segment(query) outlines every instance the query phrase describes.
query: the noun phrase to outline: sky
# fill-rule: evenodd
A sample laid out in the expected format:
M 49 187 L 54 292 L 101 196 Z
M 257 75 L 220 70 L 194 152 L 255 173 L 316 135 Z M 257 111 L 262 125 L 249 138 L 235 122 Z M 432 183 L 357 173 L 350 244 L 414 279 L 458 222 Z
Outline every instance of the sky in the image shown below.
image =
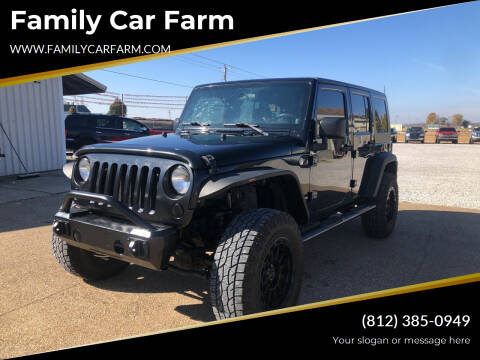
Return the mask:
M 222 81 L 222 72 L 218 68 L 225 64 L 234 67 L 227 72 L 227 80 L 286 77 L 322 77 L 351 83 L 386 92 L 389 104 L 391 123 L 405 123 L 424 122 L 429 112 L 435 112 L 440 116 L 450 117 L 457 113 L 463 114 L 465 119 L 480 123 L 480 1 L 456 5 L 302 33 L 236 45 L 109 68 L 108 70 L 174 83 L 179 85 L 168 84 L 130 77 L 100 70 L 85 73 L 107 86 L 107 91 L 120 93 L 170 96 L 189 95 L 192 87 L 199 84 Z M 177 110 L 132 108 L 127 109 L 129 116 L 176 118 L 181 113 Z M 93 112 L 105 112 L 108 107 L 88 104 Z

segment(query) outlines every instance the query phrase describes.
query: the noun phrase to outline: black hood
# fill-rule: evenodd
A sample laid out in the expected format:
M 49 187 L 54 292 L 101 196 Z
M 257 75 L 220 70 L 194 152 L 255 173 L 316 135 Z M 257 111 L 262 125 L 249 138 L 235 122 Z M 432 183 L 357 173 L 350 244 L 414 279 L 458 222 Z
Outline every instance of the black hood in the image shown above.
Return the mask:
M 177 134 L 157 135 L 138 138 L 113 143 L 88 145 L 78 151 L 77 155 L 89 153 L 121 153 L 177 159 L 189 163 L 192 168 L 206 167 L 201 157 L 205 155 L 211 155 L 215 158 L 217 167 L 253 162 L 290 155 L 292 151 L 292 146 L 299 143 L 300 139 L 289 136 L 278 136 L 274 135 L 264 136 L 259 135 L 249 136 L 236 135 L 223 138 L 218 132 L 208 134 L 192 134 L 185 137 Z

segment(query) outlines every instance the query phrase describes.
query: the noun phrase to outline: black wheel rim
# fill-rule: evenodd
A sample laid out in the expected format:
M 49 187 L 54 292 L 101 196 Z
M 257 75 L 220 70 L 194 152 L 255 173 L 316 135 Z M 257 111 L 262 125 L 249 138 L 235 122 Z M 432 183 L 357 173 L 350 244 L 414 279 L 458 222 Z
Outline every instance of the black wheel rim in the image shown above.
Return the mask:
M 395 189 L 394 187 L 390 187 L 390 188 L 387 195 L 386 206 L 386 217 L 388 222 L 392 220 L 394 218 L 396 210 L 396 194 Z
M 284 238 L 279 238 L 274 243 L 265 259 L 265 261 L 261 273 L 261 281 L 260 285 L 261 295 L 261 299 L 265 310 L 279 308 L 286 298 L 291 287 L 293 267 L 292 256 L 290 248 L 287 246 Z

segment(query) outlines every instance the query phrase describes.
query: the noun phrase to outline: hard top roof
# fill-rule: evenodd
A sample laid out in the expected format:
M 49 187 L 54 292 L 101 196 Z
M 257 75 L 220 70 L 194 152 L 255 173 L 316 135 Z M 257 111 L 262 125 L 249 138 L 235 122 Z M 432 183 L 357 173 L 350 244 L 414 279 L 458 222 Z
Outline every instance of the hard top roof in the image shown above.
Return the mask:
M 211 86 L 216 86 L 240 84 L 257 83 L 275 81 L 315 81 L 319 83 L 323 83 L 328 84 L 339 86 L 352 88 L 369 92 L 371 92 L 376 95 L 385 96 L 385 94 L 376 90 L 352 84 L 329 79 L 313 77 L 307 77 L 305 78 L 273 78 L 257 79 L 243 80 L 233 81 L 202 84 L 195 87 L 196 88 L 206 87 Z

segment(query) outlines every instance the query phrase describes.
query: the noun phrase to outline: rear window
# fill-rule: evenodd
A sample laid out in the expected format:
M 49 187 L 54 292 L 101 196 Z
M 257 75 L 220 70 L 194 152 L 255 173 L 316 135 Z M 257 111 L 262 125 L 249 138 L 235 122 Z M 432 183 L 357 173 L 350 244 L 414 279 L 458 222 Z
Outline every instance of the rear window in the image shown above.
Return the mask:
M 439 131 L 444 132 L 456 132 L 456 129 L 454 128 L 440 128 Z
M 100 117 L 96 119 L 96 127 L 100 128 L 115 129 L 120 129 L 121 127 L 120 121 L 118 121 L 118 119 L 114 117 Z

